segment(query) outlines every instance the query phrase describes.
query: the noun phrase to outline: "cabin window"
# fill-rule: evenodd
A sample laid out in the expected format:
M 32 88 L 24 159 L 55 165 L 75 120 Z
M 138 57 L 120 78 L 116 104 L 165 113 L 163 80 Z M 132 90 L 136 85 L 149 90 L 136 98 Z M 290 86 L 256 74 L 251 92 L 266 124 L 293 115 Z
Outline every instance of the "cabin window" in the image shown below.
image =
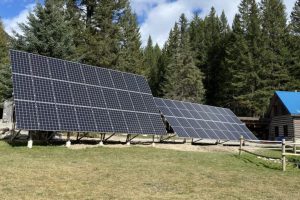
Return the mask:
M 286 125 L 283 126 L 284 133 L 284 137 L 287 137 L 288 135 L 288 126 Z
M 279 137 L 279 127 L 277 126 L 275 126 L 275 137 Z

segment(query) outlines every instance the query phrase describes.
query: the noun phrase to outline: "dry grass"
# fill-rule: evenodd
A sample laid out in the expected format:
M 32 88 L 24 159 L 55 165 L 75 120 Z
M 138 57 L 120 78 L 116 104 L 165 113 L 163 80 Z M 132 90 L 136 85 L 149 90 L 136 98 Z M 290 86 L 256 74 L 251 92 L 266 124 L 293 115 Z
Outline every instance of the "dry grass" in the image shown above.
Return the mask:
M 300 171 L 290 166 L 286 173 L 280 172 L 280 165 L 267 162 L 246 154 L 238 158 L 235 153 L 221 152 L 190 152 L 150 148 L 131 147 L 127 148 L 108 148 L 104 147 L 73 150 L 57 146 L 51 147 L 35 146 L 30 150 L 25 147 L 12 147 L 0 141 L 0 173 L 0 199 L 299 199 L 300 191 Z

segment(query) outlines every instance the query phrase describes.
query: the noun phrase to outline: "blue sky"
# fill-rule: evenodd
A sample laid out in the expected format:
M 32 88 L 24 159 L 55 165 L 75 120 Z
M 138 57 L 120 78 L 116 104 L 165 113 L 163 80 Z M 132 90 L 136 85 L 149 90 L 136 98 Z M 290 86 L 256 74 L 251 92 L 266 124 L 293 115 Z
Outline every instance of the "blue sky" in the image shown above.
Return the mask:
M 149 35 L 151 35 L 154 42 L 162 46 L 167 38 L 170 30 L 178 19 L 181 13 L 185 13 L 188 18 L 191 19 L 194 12 L 200 12 L 200 16 L 203 17 L 208 14 L 211 7 L 214 6 L 218 14 L 221 14 L 222 10 L 224 10 L 228 19 L 229 23 L 231 23 L 235 14 L 237 13 L 240 0 L 130 0 L 132 9 L 137 13 L 143 45 L 145 45 Z M 34 7 L 36 0 L 0 0 L 0 14 L 6 31 L 12 36 L 12 29 L 19 33 L 18 23 L 25 22 L 28 14 Z M 287 9 L 287 14 L 288 18 L 296 0 L 283 0 Z M 38 1 L 42 3 L 42 0 Z

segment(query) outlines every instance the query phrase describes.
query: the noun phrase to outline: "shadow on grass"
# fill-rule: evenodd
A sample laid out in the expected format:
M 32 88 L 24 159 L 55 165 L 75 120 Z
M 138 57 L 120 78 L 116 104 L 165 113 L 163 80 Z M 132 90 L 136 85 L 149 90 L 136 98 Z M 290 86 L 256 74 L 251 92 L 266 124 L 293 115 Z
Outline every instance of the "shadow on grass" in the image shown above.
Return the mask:
M 252 164 L 258 167 L 263 167 L 269 169 L 279 171 L 277 170 L 281 170 L 281 164 L 273 161 L 268 161 L 260 159 L 252 155 L 245 155 L 245 154 L 240 156 L 238 155 L 233 155 L 233 157 L 242 161 L 245 163 L 250 164 Z

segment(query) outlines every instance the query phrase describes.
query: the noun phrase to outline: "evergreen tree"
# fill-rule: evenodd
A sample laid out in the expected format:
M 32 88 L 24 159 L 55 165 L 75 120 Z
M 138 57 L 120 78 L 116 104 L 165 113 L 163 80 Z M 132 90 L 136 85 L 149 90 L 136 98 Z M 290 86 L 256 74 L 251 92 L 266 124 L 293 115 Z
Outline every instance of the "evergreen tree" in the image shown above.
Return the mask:
M 204 66 L 206 62 L 207 58 L 207 49 L 205 39 L 205 25 L 204 20 L 202 20 L 196 13 L 190 24 L 189 30 L 190 36 L 189 34 L 190 40 L 191 48 L 195 64 L 200 70 L 204 70 Z
M 170 43 L 175 48 L 171 50 L 174 52 L 172 59 L 170 63 L 167 67 L 167 78 L 166 82 L 164 86 L 165 97 L 179 100 L 183 100 L 195 102 L 202 102 L 204 95 L 204 90 L 202 82 L 202 74 L 200 70 L 196 67 L 193 61 L 193 57 L 191 51 L 189 35 L 188 28 L 188 23 L 186 17 L 182 14 L 179 21 L 179 28 L 176 23 L 174 28 L 170 35 Z
M 160 69 L 158 65 L 158 62 L 161 55 L 161 51 L 158 45 L 156 44 L 154 48 L 151 36 L 149 36 L 148 40 L 147 45 L 144 50 L 144 65 L 146 69 L 149 69 L 149 73 L 148 78 L 150 87 L 152 90 L 154 96 L 157 96 L 158 94 L 160 82 Z
M 126 11 L 126 5 L 127 0 L 100 0 L 102 1 L 94 0 L 87 0 L 82 2 L 83 4 L 88 10 L 86 18 L 87 24 L 87 32 L 85 37 L 86 44 L 84 54 L 83 62 L 93 65 L 98 66 L 116 69 L 118 64 L 118 58 L 121 47 L 120 41 L 122 35 L 121 32 L 121 21 Z
M 34 53 L 37 53 L 42 55 L 60 58 L 73 58 L 75 48 L 73 40 L 73 33 L 72 29 L 69 24 L 69 21 L 66 20 L 67 15 L 63 5 L 65 5 L 63 1 L 49 0 L 45 0 L 45 6 L 37 4 L 34 10 L 34 12 L 29 14 L 27 24 L 24 23 L 20 25 L 20 27 L 24 34 L 15 34 L 16 38 L 13 42 L 14 48 Z
M 227 101 L 227 105 L 236 113 L 240 115 L 247 115 L 251 116 L 252 106 L 251 97 L 248 95 L 254 90 L 252 81 L 253 81 L 251 74 L 253 63 L 251 54 L 248 45 L 247 41 L 244 36 L 244 29 L 243 29 L 241 16 L 237 14 L 234 19 L 232 30 L 233 30 L 229 40 L 228 47 L 226 51 L 226 65 L 230 72 L 229 76 L 225 85 L 224 85 L 227 89 L 224 94 L 228 94 Z
M 293 82 L 291 87 L 298 90 L 300 89 L 300 0 L 295 1 L 295 5 L 291 14 L 291 24 L 290 45 L 289 43 L 290 51 L 290 64 L 289 62 L 290 68 L 290 74 L 292 78 L 293 76 Z
M 143 69 L 143 60 L 141 48 L 141 42 L 139 30 L 136 15 L 132 13 L 129 3 L 127 2 L 124 13 L 120 21 L 120 52 L 118 53 L 117 68 L 122 71 L 125 71 L 144 75 L 148 75 L 150 69 Z
M 281 0 L 261 0 L 262 29 L 263 47 L 261 52 L 262 58 L 261 63 L 263 67 L 259 75 L 262 81 L 262 85 L 258 91 L 258 96 L 260 96 L 259 102 L 261 106 L 261 116 L 266 112 L 269 102 L 269 98 L 273 95 L 274 90 L 283 90 L 287 89 L 287 85 L 290 79 L 287 64 L 288 50 L 286 46 L 286 38 L 288 38 L 287 32 L 285 11 L 285 7 Z
M 8 36 L 4 30 L 1 20 L 0 23 L 0 107 L 4 106 L 2 104 L 4 101 L 12 96 L 12 92 L 11 73 L 9 63 L 8 52 L 9 44 L 9 40 Z
M 297 0 L 294 5 L 293 10 L 291 14 L 291 24 L 293 33 L 294 33 L 299 36 L 300 34 L 300 0 Z
M 260 59 L 261 48 L 260 50 L 261 42 L 260 40 L 261 36 L 260 24 L 258 7 L 255 0 L 243 0 L 239 6 L 239 15 L 236 15 L 233 25 L 233 31 L 228 48 L 226 58 L 226 65 L 231 69 L 232 81 L 230 89 L 233 96 L 229 96 L 226 98 L 228 102 L 227 103 L 238 115 L 250 116 L 257 115 L 260 111 L 260 105 L 255 102 L 259 101 L 260 96 L 256 94 L 260 81 L 258 73 L 262 68 Z

